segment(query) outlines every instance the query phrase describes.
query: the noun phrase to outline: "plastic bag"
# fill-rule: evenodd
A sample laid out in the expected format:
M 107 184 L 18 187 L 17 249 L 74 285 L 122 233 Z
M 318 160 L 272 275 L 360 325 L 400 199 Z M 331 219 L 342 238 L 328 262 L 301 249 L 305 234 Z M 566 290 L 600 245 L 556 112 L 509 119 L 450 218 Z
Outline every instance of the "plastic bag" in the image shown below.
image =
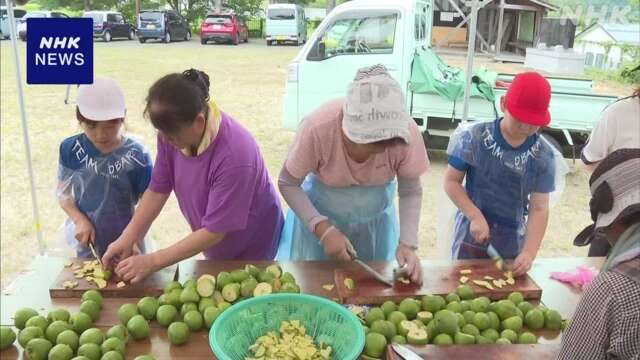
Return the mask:
M 566 173 L 569 169 L 562 155 L 546 140 L 541 136 L 531 137 L 516 149 L 511 146 L 503 139 L 499 128 L 500 120 L 492 122 L 478 123 L 461 123 L 451 137 L 447 151 L 451 165 L 466 173 L 464 186 L 471 200 L 481 210 L 491 229 L 492 245 L 503 244 L 505 252 L 513 255 L 518 253 L 524 239 L 530 197 L 532 193 L 549 193 L 550 206 L 558 202 L 564 189 Z M 454 232 L 453 251 L 455 257 L 463 241 L 469 244 L 474 244 L 468 233 L 469 221 L 465 219 L 457 219 Z M 505 239 L 498 239 L 500 233 Z
M 86 135 L 81 134 L 67 139 L 60 145 L 60 157 L 58 175 L 57 197 L 60 203 L 74 206 L 84 214 L 94 227 L 95 233 L 95 247 L 100 257 L 105 251 L 109 244 L 118 238 L 131 219 L 137 202 L 147 187 L 150 180 L 152 165 L 151 158 L 147 150 L 138 142 L 129 137 L 124 137 L 121 146 L 109 154 L 100 153 Z M 91 257 L 88 248 L 80 244 L 75 237 L 75 226 L 71 220 L 67 219 L 61 229 L 66 243 L 76 251 L 78 256 Z M 145 247 L 142 241 L 140 247 Z

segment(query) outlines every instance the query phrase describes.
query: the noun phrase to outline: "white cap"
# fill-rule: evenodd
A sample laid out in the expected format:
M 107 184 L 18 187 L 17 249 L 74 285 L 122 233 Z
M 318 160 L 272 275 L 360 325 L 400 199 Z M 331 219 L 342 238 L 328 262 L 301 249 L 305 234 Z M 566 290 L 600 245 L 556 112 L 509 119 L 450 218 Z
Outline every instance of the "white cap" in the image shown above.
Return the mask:
M 403 93 L 397 81 L 390 76 L 383 64 L 370 67 L 359 69 L 354 81 L 349 87 L 343 111 L 343 117 L 342 128 L 347 138 L 356 143 L 365 144 L 396 138 L 400 138 L 409 144 L 410 134 L 409 125 L 412 120 L 406 109 Z
M 123 91 L 117 82 L 113 79 L 101 77 L 95 77 L 93 84 L 79 86 L 77 94 L 77 106 L 82 116 L 89 120 L 96 121 L 106 121 L 125 117 L 125 100 Z

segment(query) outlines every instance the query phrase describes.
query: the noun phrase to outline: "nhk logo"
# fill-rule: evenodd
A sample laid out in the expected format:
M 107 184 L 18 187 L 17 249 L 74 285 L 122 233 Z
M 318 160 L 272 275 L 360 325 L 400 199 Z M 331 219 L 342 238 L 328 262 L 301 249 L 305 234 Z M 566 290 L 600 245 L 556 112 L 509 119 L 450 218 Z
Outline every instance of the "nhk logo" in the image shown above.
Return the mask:
M 79 45 L 80 37 L 62 37 L 64 38 L 56 37 L 49 37 L 45 38 L 41 38 L 39 49 L 42 51 L 35 54 L 36 58 L 36 65 L 45 65 L 56 66 L 54 65 L 70 66 L 73 61 L 73 65 L 80 66 L 84 65 L 84 54 L 80 52 L 74 53 L 44 52 L 41 50 L 46 49 L 79 49 Z
M 93 23 L 91 18 L 28 18 L 27 23 L 27 84 L 89 84 L 93 82 Z

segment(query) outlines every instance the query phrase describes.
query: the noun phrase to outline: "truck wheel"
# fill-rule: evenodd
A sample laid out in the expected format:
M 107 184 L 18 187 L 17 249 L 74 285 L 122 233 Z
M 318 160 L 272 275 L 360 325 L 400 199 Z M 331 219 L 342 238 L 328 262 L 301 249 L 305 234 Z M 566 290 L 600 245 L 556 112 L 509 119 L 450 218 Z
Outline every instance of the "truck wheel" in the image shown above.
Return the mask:
M 191 39 L 191 33 L 189 30 L 185 36 L 185 40 L 184 38 L 185 41 L 190 41 Z
M 170 43 L 171 41 L 171 36 L 168 30 L 165 34 L 164 39 L 163 37 L 163 42 L 166 43 Z
M 104 35 L 103 36 L 103 40 L 106 42 L 110 42 L 112 38 L 111 33 L 110 31 L 106 31 Z
M 207 44 L 207 40 L 203 38 L 201 38 L 201 43 L 202 45 L 206 45 Z
M 128 38 L 129 40 L 133 40 L 135 36 L 135 33 L 133 29 L 132 28 L 129 32 Z
M 272 44 L 272 42 L 268 40 L 266 40 L 266 44 L 267 46 L 271 46 Z
M 146 39 L 144 38 L 138 38 L 138 39 L 141 44 L 146 42 Z
M 232 40 L 232 44 L 234 45 L 238 45 L 239 43 L 239 32 L 238 34 L 237 32 Z

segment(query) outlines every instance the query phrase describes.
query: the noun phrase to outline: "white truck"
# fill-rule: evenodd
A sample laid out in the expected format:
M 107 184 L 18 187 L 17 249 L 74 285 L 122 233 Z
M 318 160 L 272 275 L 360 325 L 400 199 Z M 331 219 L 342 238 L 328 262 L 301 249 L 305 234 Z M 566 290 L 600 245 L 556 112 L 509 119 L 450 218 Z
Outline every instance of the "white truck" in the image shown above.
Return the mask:
M 358 68 L 379 63 L 384 65 L 405 90 L 407 108 L 426 136 L 430 137 L 428 144 L 447 143 L 449 135 L 461 120 L 463 109 L 462 93 L 457 96 L 446 96 L 437 90 L 452 77 L 464 78 L 464 73 L 443 63 L 431 47 L 432 9 L 432 0 L 353 0 L 340 5 L 328 14 L 302 49 L 288 66 L 286 90 L 284 97 L 284 128 L 296 130 L 301 119 L 326 101 L 344 95 Z M 551 84 L 553 92 L 550 107 L 552 121 L 549 128 L 544 130 L 543 135 L 558 147 L 562 148 L 567 156 L 576 155 L 580 145 L 584 144 L 600 113 L 608 104 L 616 100 L 616 96 L 596 95 L 591 92 L 592 80 L 557 77 L 547 77 Z M 492 73 L 485 70 L 484 76 L 474 76 L 469 115 L 470 121 L 491 121 L 500 115 L 500 99 L 514 75 Z

